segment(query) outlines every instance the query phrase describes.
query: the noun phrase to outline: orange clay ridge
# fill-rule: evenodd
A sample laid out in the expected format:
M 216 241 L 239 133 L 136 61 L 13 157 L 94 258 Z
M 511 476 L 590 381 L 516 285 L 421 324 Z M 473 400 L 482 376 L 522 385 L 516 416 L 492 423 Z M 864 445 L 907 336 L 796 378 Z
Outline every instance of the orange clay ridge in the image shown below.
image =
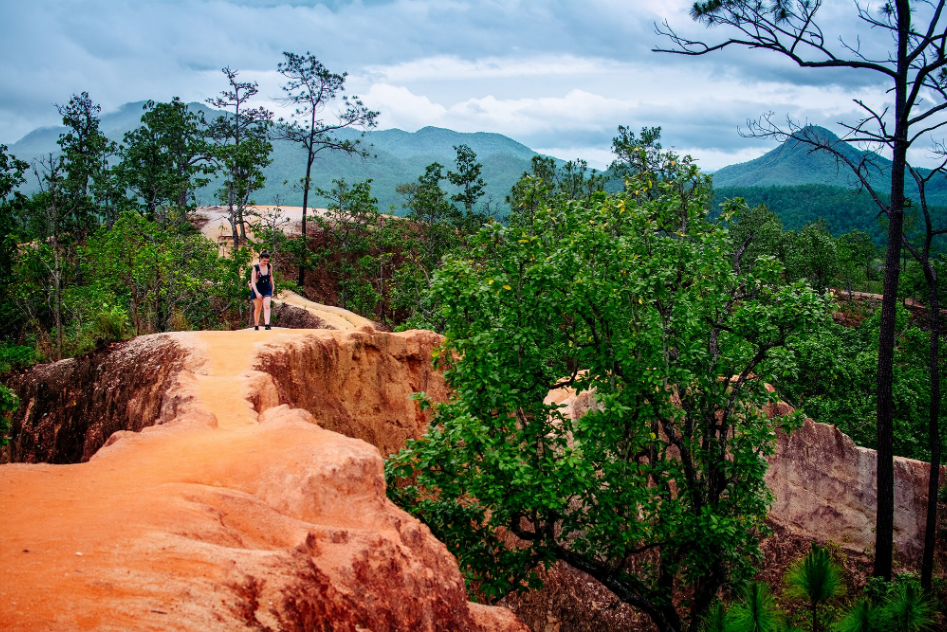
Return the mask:
M 430 351 L 440 338 L 430 332 L 378 333 L 352 315 L 333 310 L 319 316 L 331 318 L 336 330 L 293 330 L 174 333 L 132 340 L 146 359 L 150 340 L 171 335 L 186 356 L 183 369 L 163 399 L 176 401 L 176 414 L 169 422 L 134 433 L 120 430 L 87 462 L 73 465 L 9 464 L 0 467 L 0 630 L 526 630 L 508 610 L 468 603 L 456 561 L 428 529 L 386 500 L 380 452 L 364 441 L 327 430 L 315 421 L 364 438 L 383 436 L 393 443 L 418 434 L 426 420 L 406 396 L 414 388 L 444 389 L 442 381 L 430 371 Z M 291 394 L 318 393 L 327 385 L 347 391 L 335 398 L 309 396 L 306 409 L 291 406 Z M 275 378 L 258 368 L 267 364 L 283 372 Z M 293 303 L 317 311 L 321 308 L 294 296 Z M 401 434 L 384 433 L 387 425 L 399 427 Z

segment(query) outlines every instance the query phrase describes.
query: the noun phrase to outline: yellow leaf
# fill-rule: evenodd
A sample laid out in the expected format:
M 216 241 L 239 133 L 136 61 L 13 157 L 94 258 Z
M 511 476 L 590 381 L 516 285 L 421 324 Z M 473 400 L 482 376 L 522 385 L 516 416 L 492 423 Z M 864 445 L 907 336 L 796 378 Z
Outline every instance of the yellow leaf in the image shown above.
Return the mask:
M 512 289 L 510 285 L 505 285 L 504 284 L 503 289 L 507 290 L 511 290 Z

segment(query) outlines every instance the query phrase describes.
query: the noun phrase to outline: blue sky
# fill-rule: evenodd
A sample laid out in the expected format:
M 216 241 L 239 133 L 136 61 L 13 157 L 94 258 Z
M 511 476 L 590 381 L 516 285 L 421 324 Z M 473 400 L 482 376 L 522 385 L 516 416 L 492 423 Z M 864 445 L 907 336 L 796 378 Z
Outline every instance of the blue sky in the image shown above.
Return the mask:
M 0 62 L 0 143 L 11 144 L 36 127 L 59 124 L 54 104 L 66 102 L 72 93 L 86 90 L 107 111 L 143 99 L 202 101 L 225 87 L 220 68 L 227 64 L 261 85 L 260 104 L 277 109 L 280 79 L 275 70 L 283 51 L 312 52 L 331 70 L 349 72 L 348 90 L 382 113 L 379 127 L 414 131 L 426 125 L 505 134 L 541 152 L 566 159 L 585 158 L 600 168 L 610 160 L 609 145 L 618 125 L 663 127 L 664 145 L 693 155 L 708 171 L 756 157 L 774 146 L 771 142 L 742 138 L 737 130 L 766 111 L 838 130 L 835 121 L 856 119 L 855 97 L 883 107 L 886 97 L 871 73 L 799 69 L 774 54 L 746 50 L 695 58 L 653 53 L 651 49 L 668 43 L 654 32 L 654 23 L 668 20 L 675 28 L 713 40 L 725 34 L 691 22 L 687 0 L 480 0 L 334 0 L 325 2 L 261 0 L 4 0 L 0 5 L 0 31 L 7 51 Z M 820 14 L 827 37 L 860 38 L 866 50 L 888 46 L 886 34 L 860 29 L 850 0 L 830 0 Z

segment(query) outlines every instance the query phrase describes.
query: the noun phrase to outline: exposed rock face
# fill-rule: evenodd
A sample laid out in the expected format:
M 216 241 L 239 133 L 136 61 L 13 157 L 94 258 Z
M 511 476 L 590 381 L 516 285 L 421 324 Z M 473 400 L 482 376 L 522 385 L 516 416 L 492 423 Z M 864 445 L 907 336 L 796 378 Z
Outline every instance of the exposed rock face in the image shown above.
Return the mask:
M 436 401 L 445 401 L 448 391 L 443 376 L 431 367 L 431 352 L 442 340 L 441 336 L 429 331 L 414 331 L 407 334 L 387 334 L 363 327 L 336 338 L 308 336 L 285 341 L 276 346 L 268 346 L 261 352 L 256 368 L 273 379 L 279 391 L 280 401 L 307 410 L 319 425 L 347 436 L 361 439 L 375 446 L 386 456 L 404 447 L 407 439 L 420 437 L 430 420 L 409 397 L 413 392 L 425 392 Z
M 803 427 L 791 434 L 779 436 L 776 454 L 771 458 L 766 480 L 775 497 L 769 520 L 796 535 L 820 541 L 832 540 L 852 552 L 873 551 L 875 523 L 877 456 L 875 450 L 859 447 L 836 427 L 806 419 Z M 895 498 L 894 527 L 894 541 L 897 552 L 905 561 L 918 563 L 923 550 L 929 464 L 896 456 L 894 464 Z
M 508 610 L 468 604 L 456 561 L 425 527 L 386 500 L 381 456 L 375 447 L 317 426 L 308 412 L 282 404 L 293 369 L 274 378 L 253 368 L 277 357 L 283 345 L 300 366 L 309 353 L 321 358 L 317 375 L 328 382 L 352 386 L 357 378 L 366 382 L 350 394 L 380 422 L 406 415 L 413 401 L 386 415 L 379 410 L 388 401 L 373 390 L 387 387 L 387 377 L 403 377 L 394 365 L 433 344 L 429 335 L 331 331 L 249 332 L 166 334 L 178 354 L 179 368 L 166 392 L 150 405 L 156 419 L 168 422 L 136 432 L 118 431 L 86 464 L 10 464 L 0 467 L 0 559 L 5 560 L 0 592 L 0 630 L 330 630 L 337 631 L 432 630 L 527 630 Z
M 74 463 L 88 460 L 105 442 L 112 433 L 119 430 L 137 430 L 173 419 L 176 404 L 172 388 L 183 365 L 184 354 L 174 337 L 157 335 L 139 337 L 112 350 L 40 366 L 23 375 L 15 376 L 8 384 L 19 394 L 20 406 L 14 415 L 10 446 L 0 452 L 0 462 L 19 462 Z

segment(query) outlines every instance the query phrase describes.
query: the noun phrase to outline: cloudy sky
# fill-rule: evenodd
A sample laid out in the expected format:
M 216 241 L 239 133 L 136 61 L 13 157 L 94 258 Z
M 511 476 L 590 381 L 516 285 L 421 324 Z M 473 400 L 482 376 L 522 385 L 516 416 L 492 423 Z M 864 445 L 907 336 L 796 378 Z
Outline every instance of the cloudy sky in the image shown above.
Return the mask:
M 654 23 L 666 20 L 678 30 L 716 41 L 726 33 L 691 23 L 688 0 L 297 0 L 0 0 L 0 31 L 7 51 L 0 63 L 0 143 L 11 144 L 36 127 L 59 124 L 54 104 L 67 102 L 71 94 L 85 90 L 108 111 L 128 102 L 148 99 L 202 101 L 224 88 L 223 65 L 241 70 L 241 78 L 260 82 L 260 103 L 276 108 L 281 77 L 275 71 L 283 51 L 312 52 L 333 72 L 349 72 L 348 90 L 382 113 L 380 127 L 412 131 L 430 125 L 468 132 L 481 131 L 504 133 L 538 151 L 566 159 L 584 158 L 600 168 L 610 161 L 609 145 L 618 125 L 663 127 L 664 146 L 694 155 L 708 171 L 756 157 L 775 145 L 766 141 L 746 139 L 737 132 L 749 119 L 768 112 L 830 127 L 857 118 L 855 97 L 881 107 L 886 96 L 871 73 L 798 69 L 775 54 L 742 50 L 696 58 L 650 52 L 668 42 L 655 34 Z M 830 0 L 819 14 L 828 40 L 861 38 L 863 50 L 888 47 L 887 35 L 858 26 L 851 0 Z

